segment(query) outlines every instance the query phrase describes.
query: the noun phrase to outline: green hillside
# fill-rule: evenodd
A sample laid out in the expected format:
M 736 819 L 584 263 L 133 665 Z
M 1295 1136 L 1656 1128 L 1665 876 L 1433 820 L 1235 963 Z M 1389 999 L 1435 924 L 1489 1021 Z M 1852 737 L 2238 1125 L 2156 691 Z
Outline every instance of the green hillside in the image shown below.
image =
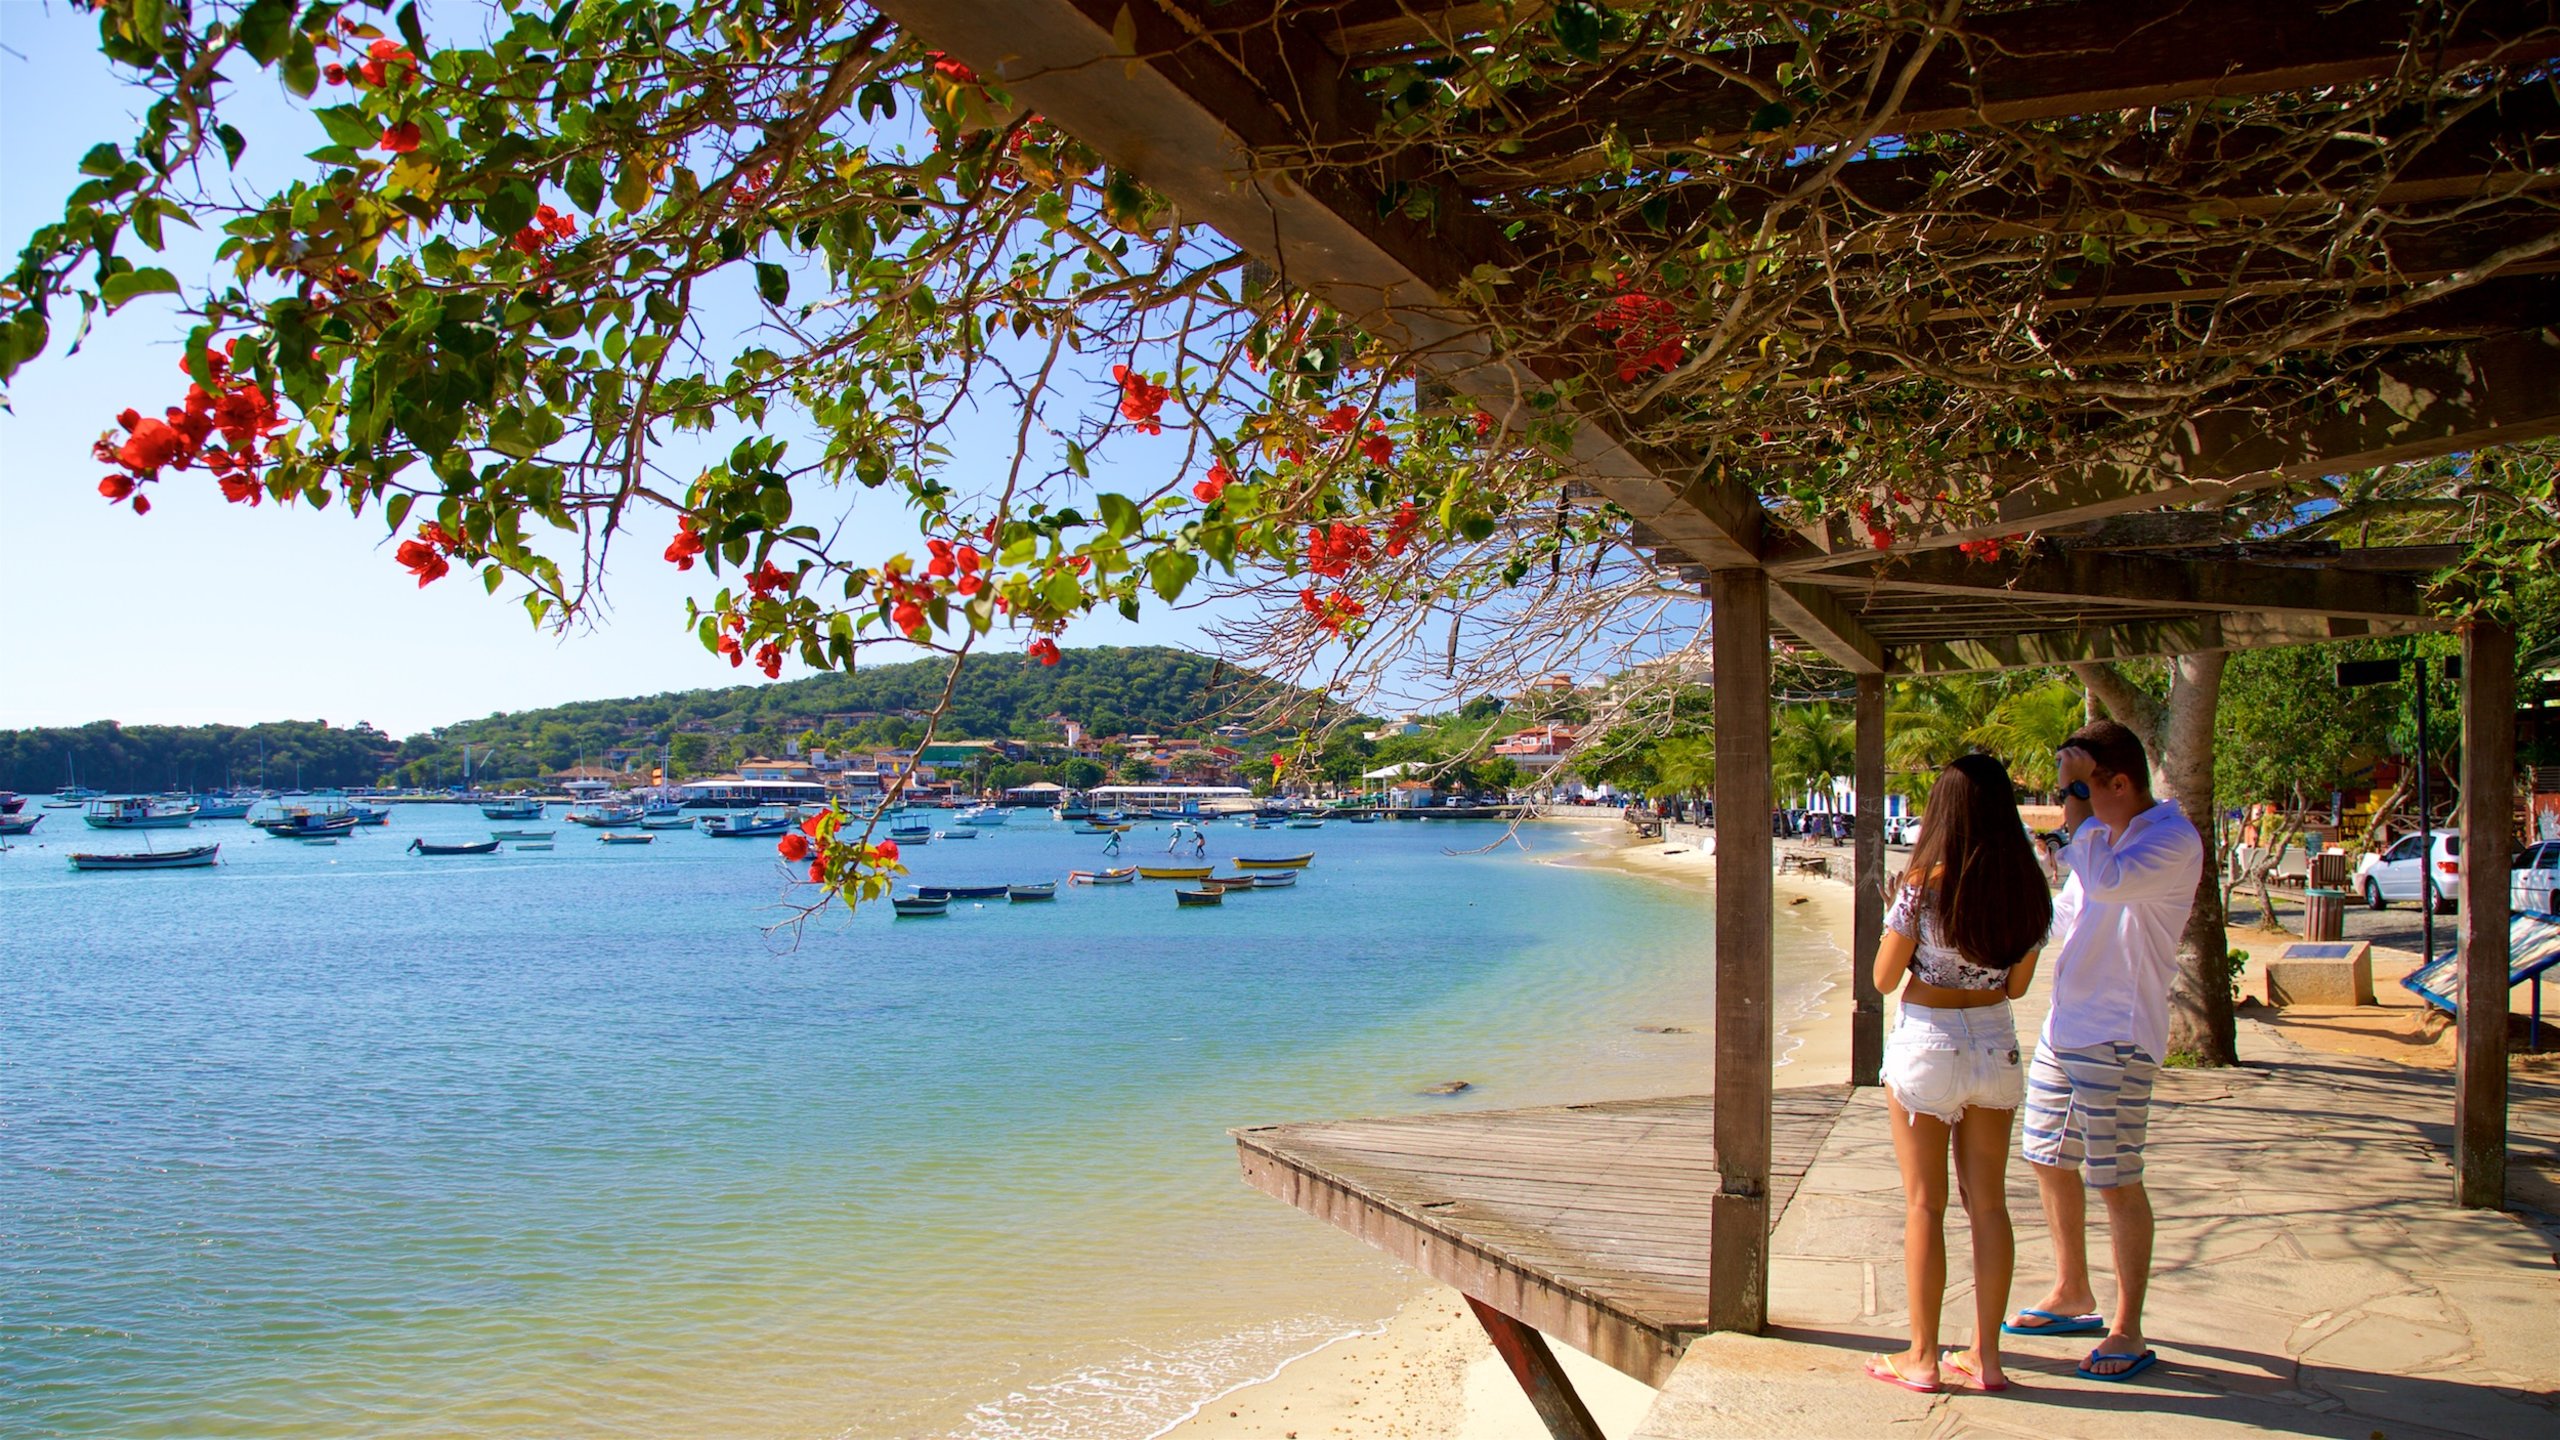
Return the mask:
M 492 780 L 545 774 L 619 750 L 673 749 L 680 772 L 699 773 L 804 736 L 837 747 L 890 747 L 913 743 L 948 680 L 950 661 L 937 658 L 796 680 L 568 704 L 459 722 L 397 743 L 378 733 L 293 722 L 251 727 L 92 726 L 0 731 L 0 788 L 30 791 L 58 788 L 74 765 L 81 783 L 105 789 L 150 789 L 268 783 L 312 786 L 459 782 L 466 743 L 476 778 Z M 1148 731 L 1171 735 L 1202 735 L 1270 694 L 1268 681 L 1207 658 L 1164 647 L 1067 649 L 1056 666 L 1040 666 L 1011 655 L 974 658 L 965 668 L 939 737 L 1055 739 L 1058 731 L 1045 717 L 1062 713 L 1098 735 Z

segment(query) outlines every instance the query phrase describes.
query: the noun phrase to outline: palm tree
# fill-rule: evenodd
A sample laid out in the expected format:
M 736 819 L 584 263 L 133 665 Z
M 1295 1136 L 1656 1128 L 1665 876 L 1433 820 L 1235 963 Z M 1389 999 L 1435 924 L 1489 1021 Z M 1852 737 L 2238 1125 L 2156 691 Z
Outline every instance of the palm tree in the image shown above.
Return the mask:
M 1977 747 L 2003 760 L 2020 790 L 2049 791 L 2055 782 L 2055 752 L 2083 722 L 2086 705 L 2080 688 L 2068 681 L 2056 679 L 2002 697 L 1967 737 Z
M 1696 798 L 1712 791 L 1715 781 L 1714 743 L 1711 734 L 1666 738 L 1653 745 L 1654 796 Z
M 1912 682 L 1900 687 L 1887 714 L 1887 764 L 1894 769 L 1929 776 L 1976 747 L 1972 736 L 1988 720 L 2000 697 L 1990 683 L 1978 677 L 1963 676 L 1945 680 Z
M 1827 803 L 1838 781 L 1855 773 L 1855 728 L 1849 717 L 1828 706 L 1803 706 L 1783 711 L 1773 740 L 1773 776 L 1780 796 L 1810 791 Z

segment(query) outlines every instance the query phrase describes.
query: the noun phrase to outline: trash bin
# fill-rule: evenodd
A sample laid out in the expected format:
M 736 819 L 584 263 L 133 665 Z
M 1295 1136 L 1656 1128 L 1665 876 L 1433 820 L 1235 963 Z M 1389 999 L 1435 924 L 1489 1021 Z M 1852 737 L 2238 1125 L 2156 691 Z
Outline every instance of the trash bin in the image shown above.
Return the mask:
M 2343 939 L 2343 919 L 2347 895 L 2344 890 L 2331 888 L 2313 888 L 2306 891 L 2306 920 L 2304 938 L 2309 941 L 2338 941 Z
M 2342 852 L 2323 851 L 2309 856 L 2307 884 L 2312 887 L 2343 891 L 2347 882 L 2346 857 Z

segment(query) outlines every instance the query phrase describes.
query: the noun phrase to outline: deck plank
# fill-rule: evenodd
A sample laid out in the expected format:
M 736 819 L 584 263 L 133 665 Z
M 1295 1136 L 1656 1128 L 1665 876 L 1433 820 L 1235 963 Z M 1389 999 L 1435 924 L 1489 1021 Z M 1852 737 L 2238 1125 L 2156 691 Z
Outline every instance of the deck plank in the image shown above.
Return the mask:
M 1247 1182 L 1648 1383 L 1660 1385 L 1691 1338 L 1708 1328 L 1713 1199 L 1720 1187 L 1711 1097 L 1692 1096 L 1504 1111 L 1473 1111 L 1259 1127 L 1235 1132 Z M 1774 1093 L 1769 1199 L 1771 1224 L 1781 1215 L 1849 1096 L 1845 1085 L 1783 1089 Z

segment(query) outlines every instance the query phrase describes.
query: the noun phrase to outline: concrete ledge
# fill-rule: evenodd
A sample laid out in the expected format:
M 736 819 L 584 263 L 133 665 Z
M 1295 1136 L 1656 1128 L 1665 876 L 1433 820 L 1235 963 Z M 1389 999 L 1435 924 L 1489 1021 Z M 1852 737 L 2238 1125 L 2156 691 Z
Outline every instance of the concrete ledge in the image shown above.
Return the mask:
M 2264 965 L 2266 997 L 2273 1006 L 2369 1006 L 2375 1004 L 2370 944 L 2360 941 L 2316 942 L 2292 942 Z

